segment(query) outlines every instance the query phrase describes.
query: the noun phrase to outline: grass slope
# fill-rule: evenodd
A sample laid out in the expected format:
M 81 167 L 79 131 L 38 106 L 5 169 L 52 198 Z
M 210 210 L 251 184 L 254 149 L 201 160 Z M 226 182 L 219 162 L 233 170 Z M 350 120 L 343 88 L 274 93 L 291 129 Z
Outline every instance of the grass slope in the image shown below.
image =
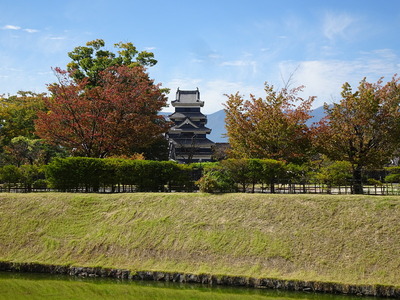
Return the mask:
M 186 194 L 182 193 L 171 194 L 153 193 L 119 194 L 108 195 L 94 194 L 45 193 L 41 194 L 0 194 L 0 261 L 35 262 L 47 264 L 70 264 L 80 266 L 98 266 L 138 270 L 201 273 L 325 281 L 352 284 L 379 284 L 400 286 L 400 197 L 305 195 L 287 195 L 235 194 L 213 195 L 197 193 Z

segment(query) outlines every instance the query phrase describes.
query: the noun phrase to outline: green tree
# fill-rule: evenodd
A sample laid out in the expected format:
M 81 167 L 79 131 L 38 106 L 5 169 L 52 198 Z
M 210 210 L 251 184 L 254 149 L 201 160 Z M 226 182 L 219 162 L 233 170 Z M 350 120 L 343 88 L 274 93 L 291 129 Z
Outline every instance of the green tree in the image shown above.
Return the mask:
M 1 147 L 9 145 L 12 139 L 19 136 L 22 136 L 33 139 L 38 138 L 35 134 L 34 121 L 37 117 L 37 112 L 45 109 L 44 104 L 45 94 L 38 94 L 28 91 L 20 91 L 15 95 L 7 97 L 0 97 L 0 143 Z
M 41 144 L 41 140 L 37 139 L 31 139 L 27 137 L 23 136 L 20 136 L 13 138 L 8 146 L 5 146 L 5 155 L 7 160 L 11 163 L 19 167 L 24 164 L 28 164 L 32 165 L 39 160 L 40 155 L 42 146 Z
M 251 181 L 250 168 L 248 159 L 228 159 L 220 162 L 221 167 L 225 169 L 228 175 L 235 183 L 240 185 L 241 187 L 242 192 L 246 192 L 246 190 Z
M 351 181 L 352 175 L 352 168 L 351 164 L 347 161 L 335 161 L 333 162 L 329 162 L 323 165 L 319 171 L 315 176 L 318 181 L 322 183 L 327 185 L 328 189 L 328 193 L 330 193 L 332 186 L 344 186 L 348 185 Z
M 342 101 L 332 106 L 325 105 L 327 117 L 314 128 L 315 136 L 315 144 L 320 153 L 326 154 L 332 160 L 342 160 L 347 161 L 351 164 L 352 172 L 353 192 L 357 194 L 363 193 L 362 172 L 368 167 L 382 168 L 392 158 L 399 146 L 400 138 L 400 89 L 399 78 L 395 76 L 384 85 L 382 78 L 375 83 L 368 83 L 365 78 L 361 81 L 357 91 L 353 92 L 351 86 L 347 83 L 343 84 Z
M 231 146 L 230 155 L 236 158 L 253 158 L 283 160 L 295 162 L 302 162 L 308 159 L 311 149 L 311 138 L 310 131 L 306 123 L 310 117 L 310 110 L 314 97 L 305 100 L 297 95 L 302 89 L 302 86 L 291 90 L 285 89 L 277 91 L 271 86 L 266 83 L 265 88 L 266 95 L 265 99 L 260 98 L 250 95 L 250 100 L 246 100 L 237 93 L 228 96 L 228 100 L 225 104 L 226 119 L 225 120 L 228 138 Z
M 279 181 L 286 176 L 286 162 L 270 159 L 263 159 L 261 161 L 263 168 L 261 175 L 261 182 L 267 184 L 269 184 L 271 193 L 275 193 L 275 184 L 280 182 Z
M 154 138 L 154 140 L 150 145 L 146 146 L 133 147 L 131 150 L 132 153 L 139 153 L 143 154 L 144 159 L 149 160 L 163 161 L 167 161 L 169 159 L 168 154 L 168 142 L 163 135 L 159 135 L 159 136 Z
M 388 172 L 389 172 L 389 174 L 385 176 L 385 182 L 396 183 L 400 183 L 400 167 L 398 166 L 391 166 L 393 167 L 388 167 L 384 169 Z
M 43 183 L 44 179 L 44 172 L 43 168 L 38 166 L 32 165 L 23 165 L 19 168 L 20 172 L 20 182 L 24 187 L 27 192 L 31 192 L 34 184 L 37 182 L 39 182 Z
M 303 193 L 306 193 L 306 184 L 310 182 L 313 175 L 312 164 L 308 163 L 298 164 L 289 163 L 286 167 L 286 176 L 288 180 L 291 184 L 300 184 L 302 185 Z
M 8 188 L 9 193 L 10 192 L 12 186 L 16 187 L 21 178 L 21 171 L 17 166 L 13 165 L 6 165 L 0 168 L 0 179 L 2 183 L 5 183 Z
M 154 58 L 154 54 L 150 52 L 144 51 L 139 52 L 131 42 L 125 43 L 121 42 L 113 45 L 117 49 L 117 53 L 104 49 L 106 43 L 101 39 L 97 39 L 92 41 L 87 42 L 85 46 L 79 46 L 67 54 L 72 60 L 67 66 L 67 70 L 71 72 L 71 76 L 77 81 L 87 78 L 89 79 L 89 87 L 98 85 L 99 73 L 112 66 L 124 66 L 133 67 L 139 65 L 149 67 L 153 66 L 158 62 Z

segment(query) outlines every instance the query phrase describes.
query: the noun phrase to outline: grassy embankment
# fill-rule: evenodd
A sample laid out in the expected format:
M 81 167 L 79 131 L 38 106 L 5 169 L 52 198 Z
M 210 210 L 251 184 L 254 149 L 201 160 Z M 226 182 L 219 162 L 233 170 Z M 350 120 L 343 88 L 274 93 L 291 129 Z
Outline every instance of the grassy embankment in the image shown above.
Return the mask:
M 214 195 L 196 193 L 188 194 L 181 193 L 171 194 L 149 193 L 101 195 L 97 194 L 44 193 L 40 194 L 0 194 L 0 261 L 35 262 L 46 264 L 108 267 L 138 270 L 216 274 L 335 282 L 349 284 L 379 284 L 400 286 L 400 197 L 305 195 L 286 195 L 236 194 Z

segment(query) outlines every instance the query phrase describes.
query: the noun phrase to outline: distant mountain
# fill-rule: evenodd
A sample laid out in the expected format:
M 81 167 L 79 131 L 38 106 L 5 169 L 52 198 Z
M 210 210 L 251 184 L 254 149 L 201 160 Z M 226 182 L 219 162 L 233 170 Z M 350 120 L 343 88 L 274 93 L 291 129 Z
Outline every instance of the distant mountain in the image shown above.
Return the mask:
M 207 122 L 206 126 L 212 130 L 208 137 L 211 141 L 218 143 L 226 143 L 228 142 L 228 138 L 223 136 L 226 132 L 225 125 L 225 112 L 224 110 L 220 110 L 216 112 L 208 115 L 207 116 Z
M 218 143 L 227 143 L 229 139 L 223 135 L 226 134 L 225 121 L 225 110 L 220 110 L 216 112 L 208 115 L 207 116 L 207 122 L 206 127 L 212 129 L 211 133 L 207 137 L 212 141 Z M 312 118 L 308 120 L 307 124 L 309 127 L 312 123 L 320 121 L 325 115 L 323 105 L 311 111 Z M 170 112 L 166 113 L 160 113 L 163 115 L 168 115 L 172 113 Z
M 324 116 L 325 118 L 325 114 L 324 107 L 322 106 L 319 107 L 311 111 L 310 115 L 313 116 L 307 121 L 307 125 L 309 126 L 313 123 L 319 122 Z

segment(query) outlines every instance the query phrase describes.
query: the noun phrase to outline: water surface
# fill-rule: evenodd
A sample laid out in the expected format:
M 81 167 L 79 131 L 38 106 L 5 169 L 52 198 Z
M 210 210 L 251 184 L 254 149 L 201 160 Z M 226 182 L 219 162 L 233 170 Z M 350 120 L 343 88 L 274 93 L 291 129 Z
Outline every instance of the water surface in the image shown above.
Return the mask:
M 294 299 L 311 300 L 369 300 L 378 298 L 364 297 L 363 298 L 352 296 L 319 294 L 300 292 L 290 292 L 262 289 L 239 288 L 225 287 L 213 287 L 202 285 L 154 282 L 149 282 L 96 278 L 83 278 L 59 275 L 15 273 L 0 272 L 0 300 L 41 299 L 87 299 L 92 300 L 103 299 L 111 299 L 115 300 L 122 299 L 149 300 L 181 300 L 185 299 L 196 300 L 286 300 Z

